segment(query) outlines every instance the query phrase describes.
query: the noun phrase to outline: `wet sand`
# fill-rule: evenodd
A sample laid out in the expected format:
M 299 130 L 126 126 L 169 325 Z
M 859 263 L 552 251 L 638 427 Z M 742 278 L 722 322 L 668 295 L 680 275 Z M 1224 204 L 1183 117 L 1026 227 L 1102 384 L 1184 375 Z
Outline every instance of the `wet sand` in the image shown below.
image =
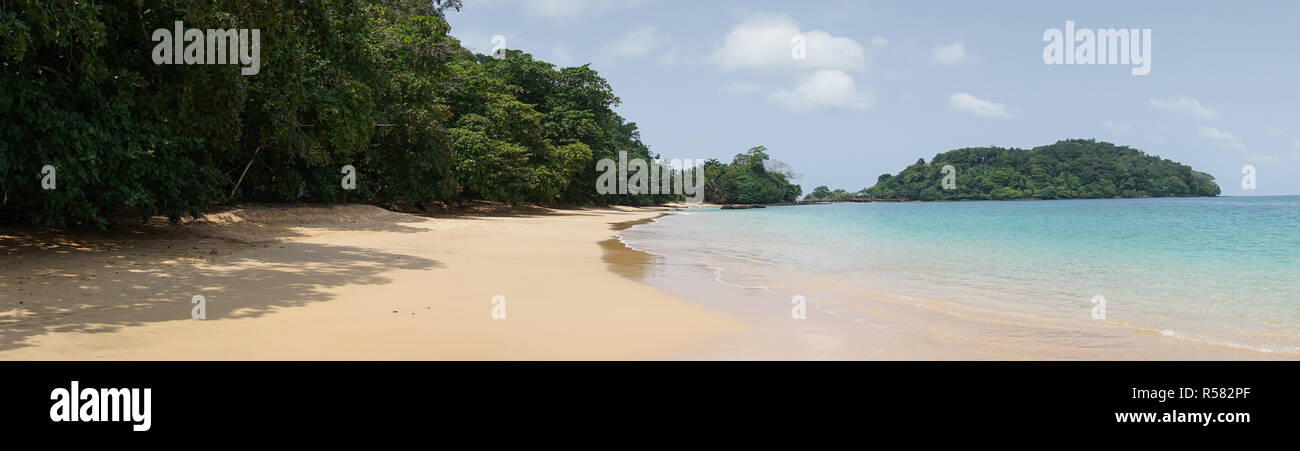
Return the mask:
M 1292 359 L 1296 356 L 1225 347 L 1162 336 L 1158 331 L 1138 331 L 1106 322 L 1071 321 L 965 304 L 954 300 L 875 290 L 865 291 L 824 284 L 804 287 L 806 319 L 792 319 L 792 297 L 762 289 L 725 284 L 715 270 L 701 265 L 630 249 L 618 240 L 604 241 L 605 259 L 613 272 L 716 310 L 744 319 L 751 327 L 717 338 L 715 351 L 691 351 L 674 356 L 683 359 L 896 360 L 1257 360 Z M 614 225 L 619 231 L 655 219 L 650 218 Z

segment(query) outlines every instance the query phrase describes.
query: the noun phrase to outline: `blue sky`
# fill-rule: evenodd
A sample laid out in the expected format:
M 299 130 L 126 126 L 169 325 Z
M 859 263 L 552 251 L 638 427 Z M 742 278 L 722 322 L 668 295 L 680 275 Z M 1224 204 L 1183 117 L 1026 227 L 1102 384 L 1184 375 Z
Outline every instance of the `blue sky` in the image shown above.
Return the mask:
M 651 149 L 667 158 L 729 158 L 751 146 L 766 145 L 774 158 L 792 165 L 806 192 L 819 185 L 855 190 L 872 185 L 878 175 L 953 148 L 992 145 L 1027 148 L 1069 138 L 1092 138 L 1132 146 L 1213 174 L 1226 195 L 1300 194 L 1300 28 L 1300 2 L 1097 1 L 1079 2 L 994 1 L 974 2 L 829 0 L 825 1 L 467 0 L 462 11 L 448 13 L 453 35 L 481 53 L 490 53 L 493 35 L 506 37 L 506 46 L 563 66 L 589 63 L 610 81 L 623 102 L 618 112 L 638 125 Z M 1045 30 L 1064 29 L 1067 20 L 1080 29 L 1133 28 L 1152 30 L 1150 74 L 1134 77 L 1128 65 L 1047 65 L 1043 59 Z M 1241 188 L 1242 165 L 1256 167 L 1257 190 Z M 797 60 L 790 55 L 795 35 L 803 37 L 806 58 Z

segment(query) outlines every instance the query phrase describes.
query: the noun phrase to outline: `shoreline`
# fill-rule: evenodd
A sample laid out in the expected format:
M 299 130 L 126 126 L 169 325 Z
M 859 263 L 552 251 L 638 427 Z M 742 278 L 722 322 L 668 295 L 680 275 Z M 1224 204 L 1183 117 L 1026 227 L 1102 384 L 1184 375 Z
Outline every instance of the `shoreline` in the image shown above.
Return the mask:
M 807 289 L 807 320 L 790 320 L 791 300 L 763 287 L 746 287 L 725 282 L 721 270 L 622 245 L 626 251 L 645 255 L 645 264 L 659 267 L 624 275 L 652 287 L 744 319 L 754 326 L 724 338 L 728 353 L 701 352 L 686 354 L 682 358 L 701 359 L 862 360 L 1204 360 L 1296 360 L 1293 354 L 1268 352 L 1163 335 L 1159 331 L 1141 330 L 1118 324 L 1097 324 L 971 305 L 950 299 L 883 290 L 845 291 L 824 287 Z
M 359 204 L 332 207 L 258 206 L 231 209 L 180 225 L 140 225 L 107 232 L 0 227 L 0 356 L 0 360 L 740 360 L 1262 360 L 1294 358 L 1136 332 L 970 308 L 954 302 L 885 291 L 837 293 L 827 287 L 808 291 L 808 321 L 790 322 L 790 299 L 762 289 L 729 285 L 709 268 L 628 247 L 618 233 L 680 211 L 714 205 L 592 209 L 506 208 L 419 216 Z M 205 296 L 207 320 L 191 319 L 193 295 Z M 497 295 L 505 297 L 506 319 L 492 319 Z
M 0 254 L 9 255 L 0 266 L 0 360 L 607 360 L 662 359 L 683 351 L 704 349 L 709 338 L 745 327 L 745 323 L 609 273 L 596 243 L 614 237 L 608 223 L 656 216 L 661 210 L 626 208 L 561 210 L 513 207 L 492 213 L 428 217 L 397 213 L 369 206 L 351 205 L 334 207 L 255 207 L 219 213 L 182 225 L 140 226 L 113 232 L 78 232 L 0 228 Z M 192 319 L 191 296 L 205 295 L 207 320 Z M 492 319 L 495 296 L 506 298 L 505 319 Z

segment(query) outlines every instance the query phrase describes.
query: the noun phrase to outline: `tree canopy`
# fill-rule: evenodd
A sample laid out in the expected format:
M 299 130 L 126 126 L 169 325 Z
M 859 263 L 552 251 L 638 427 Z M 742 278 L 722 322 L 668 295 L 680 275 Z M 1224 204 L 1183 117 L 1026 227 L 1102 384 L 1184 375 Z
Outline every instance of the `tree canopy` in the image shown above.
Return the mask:
M 864 194 L 860 192 L 851 193 L 841 189 L 832 190 L 826 186 L 819 186 L 806 196 L 805 200 L 832 201 L 844 201 L 853 199 Z
M 1074 139 L 1029 149 L 990 147 L 958 149 L 938 154 L 928 164 L 922 158 L 895 175 L 882 174 L 875 185 L 863 191 L 877 199 L 931 200 L 1108 198 L 1122 197 L 1217 196 L 1221 191 L 1212 176 L 1176 162 L 1147 154 L 1137 149 L 1094 140 Z M 955 186 L 948 190 L 943 187 L 943 168 L 950 164 L 955 170 Z
M 705 201 L 726 204 L 753 204 L 795 202 L 803 191 L 799 185 L 791 183 L 788 172 L 768 169 L 770 157 L 765 146 L 758 146 L 735 156 L 730 164 L 722 163 L 715 159 L 706 161 L 704 166 L 705 182 Z M 785 168 L 782 163 L 778 167 Z
M 512 49 L 499 59 L 470 52 L 452 37 L 444 13 L 460 9 L 460 0 L 187 1 L 181 0 L 94 2 L 71 0 L 13 0 L 0 4 L 0 122 L 0 212 L 47 224 L 87 223 L 102 226 L 114 215 L 196 215 L 211 205 L 231 200 L 408 203 L 481 199 L 513 203 L 572 204 L 647 204 L 672 200 L 672 196 L 597 195 L 594 191 L 594 162 L 627 151 L 630 158 L 655 159 L 635 125 L 612 111 L 620 103 L 608 82 L 589 66 L 559 68 Z M 177 22 L 202 29 L 261 29 L 261 70 L 245 77 L 232 65 L 154 65 L 150 32 Z M 57 189 L 42 190 L 40 172 L 45 165 L 57 167 Z M 342 166 L 356 168 L 356 190 L 345 190 L 340 184 Z

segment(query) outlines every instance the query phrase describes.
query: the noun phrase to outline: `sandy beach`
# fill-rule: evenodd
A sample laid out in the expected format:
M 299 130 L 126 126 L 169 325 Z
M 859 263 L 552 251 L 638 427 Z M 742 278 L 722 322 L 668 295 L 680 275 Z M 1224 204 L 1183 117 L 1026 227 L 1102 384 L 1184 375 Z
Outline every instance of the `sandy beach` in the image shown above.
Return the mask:
M 624 247 L 616 231 L 665 215 L 665 208 L 559 209 L 494 207 L 478 211 L 428 216 L 397 213 L 368 205 L 328 207 L 241 206 L 185 223 L 120 226 L 110 231 L 0 228 L 0 360 L 474 360 L 811 359 L 960 360 L 983 359 L 1262 359 L 1284 357 L 1101 328 L 1090 328 L 974 311 L 947 303 L 874 292 L 851 304 L 832 305 L 815 300 L 807 321 L 790 322 L 786 299 L 767 299 L 702 278 L 679 274 L 656 257 Z M 193 296 L 204 296 L 207 319 L 192 319 Z
M 610 223 L 650 218 L 662 212 L 629 208 L 594 210 L 506 209 L 492 213 L 431 218 L 390 212 L 371 206 L 332 207 L 249 207 L 217 214 L 183 225 L 135 226 L 109 232 L 4 230 L 0 239 L 0 360 L 206 360 L 211 359 L 342 360 L 655 359 L 706 346 L 709 338 L 744 327 L 739 319 L 709 311 L 607 271 L 598 242 L 615 237 Z M 207 320 L 191 319 L 192 297 L 205 296 Z M 505 319 L 492 318 L 495 296 L 505 297 Z

